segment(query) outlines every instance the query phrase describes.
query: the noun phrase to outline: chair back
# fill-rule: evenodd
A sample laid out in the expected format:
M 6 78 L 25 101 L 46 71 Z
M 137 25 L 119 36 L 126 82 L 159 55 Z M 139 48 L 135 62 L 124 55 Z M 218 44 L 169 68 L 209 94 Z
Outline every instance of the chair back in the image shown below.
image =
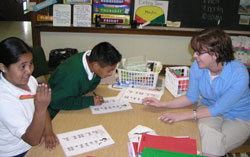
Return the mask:
M 32 51 L 33 57 L 34 70 L 32 74 L 32 75 L 37 78 L 37 77 L 45 75 L 48 75 L 49 73 L 48 63 L 47 63 L 45 54 L 43 48 L 40 46 L 37 46 L 33 47 L 33 53 Z

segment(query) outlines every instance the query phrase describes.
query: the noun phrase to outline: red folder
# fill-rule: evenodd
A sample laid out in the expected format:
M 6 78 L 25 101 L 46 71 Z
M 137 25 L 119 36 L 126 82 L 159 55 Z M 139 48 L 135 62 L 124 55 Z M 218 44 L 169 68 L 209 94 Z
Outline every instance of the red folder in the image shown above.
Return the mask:
M 141 154 L 143 151 L 144 147 L 159 149 L 170 151 L 197 155 L 197 150 L 196 141 L 195 139 L 187 138 L 181 138 L 164 136 L 152 135 L 147 134 L 143 134 L 139 145 L 138 154 Z

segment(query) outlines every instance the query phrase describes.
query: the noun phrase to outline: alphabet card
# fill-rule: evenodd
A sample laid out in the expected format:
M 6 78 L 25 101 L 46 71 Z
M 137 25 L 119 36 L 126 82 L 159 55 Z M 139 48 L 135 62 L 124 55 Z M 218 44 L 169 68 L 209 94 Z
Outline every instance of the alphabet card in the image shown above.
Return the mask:
M 73 26 L 80 27 L 91 27 L 91 5 L 75 5 L 77 4 L 73 5 Z
M 72 156 L 84 153 L 102 148 L 108 146 L 112 145 L 115 143 L 108 133 L 101 124 L 97 126 L 91 127 L 74 131 L 64 133 L 60 134 L 57 134 L 57 136 L 63 149 L 66 156 Z
M 53 7 L 53 26 L 70 26 L 71 24 L 71 5 L 67 4 L 54 4 Z
M 147 89 L 133 88 L 128 88 L 130 87 L 123 89 L 119 94 L 121 102 L 122 101 L 127 101 L 133 103 L 142 104 L 142 100 L 147 97 L 153 97 L 159 100 L 160 100 L 162 95 L 163 95 L 163 92 L 161 91 L 151 90 Z
M 92 114 L 101 114 L 115 112 L 123 111 L 132 109 L 132 107 L 129 102 L 119 100 L 119 99 L 116 98 L 118 97 L 107 97 L 109 98 L 104 98 L 104 103 L 102 105 L 96 106 L 90 106 L 90 107 Z

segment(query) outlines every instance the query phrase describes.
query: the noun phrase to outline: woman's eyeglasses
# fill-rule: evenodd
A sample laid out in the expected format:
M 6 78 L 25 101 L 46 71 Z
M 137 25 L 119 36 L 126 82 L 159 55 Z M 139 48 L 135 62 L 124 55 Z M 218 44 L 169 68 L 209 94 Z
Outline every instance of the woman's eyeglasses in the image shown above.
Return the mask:
M 199 56 L 204 55 L 202 54 L 209 53 L 204 51 L 205 52 L 194 51 L 196 52 L 194 53 Z

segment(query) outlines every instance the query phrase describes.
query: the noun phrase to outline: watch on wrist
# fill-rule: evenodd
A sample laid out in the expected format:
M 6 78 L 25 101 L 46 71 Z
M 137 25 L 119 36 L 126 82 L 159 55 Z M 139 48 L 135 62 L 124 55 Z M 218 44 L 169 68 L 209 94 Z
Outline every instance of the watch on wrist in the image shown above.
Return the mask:
M 195 109 L 193 109 L 193 116 L 194 120 L 197 120 L 197 110 Z

